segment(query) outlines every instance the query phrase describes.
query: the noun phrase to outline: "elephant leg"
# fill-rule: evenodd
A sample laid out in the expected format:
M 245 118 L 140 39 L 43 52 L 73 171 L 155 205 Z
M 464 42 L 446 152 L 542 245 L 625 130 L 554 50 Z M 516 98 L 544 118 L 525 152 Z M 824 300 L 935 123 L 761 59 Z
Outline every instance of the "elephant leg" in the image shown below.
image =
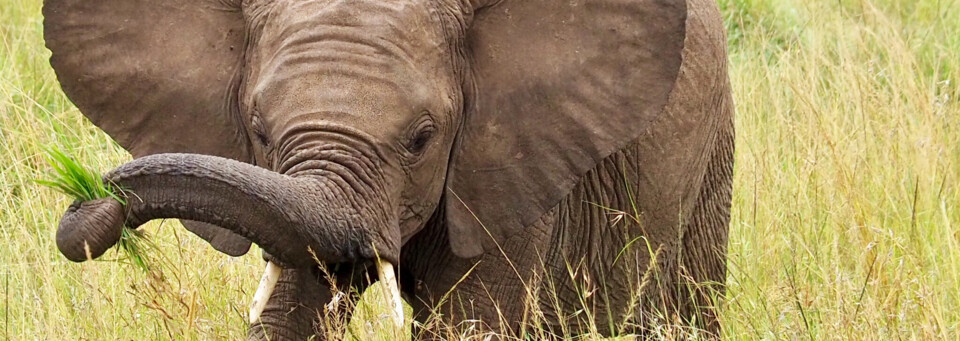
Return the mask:
M 544 276 L 539 293 L 540 310 L 543 316 L 542 327 L 555 334 L 570 336 L 593 332 L 608 336 L 620 333 L 644 334 L 651 315 L 664 311 L 669 305 L 665 292 L 675 286 L 680 233 L 679 200 L 666 200 L 661 197 L 683 197 L 688 191 L 695 194 L 695 186 L 667 186 L 663 184 L 685 183 L 682 178 L 669 181 L 663 177 L 652 176 L 669 167 L 669 163 L 643 160 L 639 144 L 634 144 L 612 155 L 583 177 L 581 182 L 558 207 L 554 239 L 550 244 L 556 247 L 555 251 L 546 253 L 544 258 L 548 275 Z
M 464 259 L 453 254 L 448 244 L 435 242 L 447 240 L 446 228 L 440 225 L 429 225 L 403 247 L 401 264 L 407 278 L 402 286 L 414 311 L 414 317 L 419 323 L 415 324 L 414 340 L 440 340 L 459 339 L 461 335 L 478 335 L 487 332 L 516 337 L 520 326 L 532 318 L 529 313 L 533 298 L 528 290 L 543 273 L 543 264 L 536 260 L 543 259 L 543 253 L 553 249 L 551 243 L 556 214 L 555 209 L 543 215 L 542 219 L 523 231 L 500 243 L 500 248 L 488 251 L 476 258 Z
M 653 162 L 639 162 L 637 148 L 627 148 L 608 158 L 583 177 L 571 193 L 534 223 L 501 243 L 499 248 L 488 251 L 480 257 L 468 260 L 458 258 L 445 247 L 430 246 L 446 239 L 444 228 L 429 227 L 413 238 L 404 248 L 402 261 L 420 282 L 415 285 L 418 302 L 413 303 L 418 318 L 437 312 L 443 314 L 444 323 L 459 330 L 468 329 L 475 320 L 482 320 L 485 325 L 475 327 L 514 335 L 522 324 L 532 326 L 537 338 L 550 338 L 554 335 L 573 336 L 595 331 L 603 335 L 611 335 L 619 331 L 643 334 L 646 320 L 643 313 L 669 310 L 673 303 L 663 293 L 675 288 L 680 238 L 679 201 L 658 200 L 653 194 L 665 192 L 663 183 L 686 183 L 682 179 L 666 182 L 661 178 L 649 176 L 647 182 L 642 181 L 644 172 L 653 172 L 638 166 L 652 167 Z M 695 199 L 698 186 L 680 186 L 683 194 Z M 635 201 L 644 212 L 642 224 L 634 223 Z M 429 321 L 419 321 L 431 326 Z
M 248 332 L 248 340 L 303 340 L 307 339 L 318 340 L 326 340 L 330 337 L 339 339 L 353 312 L 351 301 L 356 301 L 356 295 L 369 286 L 368 271 L 372 271 L 372 264 L 343 264 L 329 265 L 325 271 L 317 268 L 309 269 L 284 269 L 261 317 L 260 321 L 251 327 Z
M 726 276 L 726 256 L 732 194 L 734 139 L 734 129 L 732 116 L 728 115 L 718 134 L 713 155 L 708 165 L 699 197 L 691 218 L 687 223 L 682 242 L 681 265 L 686 291 L 680 293 L 681 297 L 690 297 L 690 300 L 681 301 L 678 307 L 681 317 L 688 321 L 696 321 L 698 327 L 715 336 L 719 336 L 720 327 L 716 314 L 716 301 L 724 292 L 724 284 Z

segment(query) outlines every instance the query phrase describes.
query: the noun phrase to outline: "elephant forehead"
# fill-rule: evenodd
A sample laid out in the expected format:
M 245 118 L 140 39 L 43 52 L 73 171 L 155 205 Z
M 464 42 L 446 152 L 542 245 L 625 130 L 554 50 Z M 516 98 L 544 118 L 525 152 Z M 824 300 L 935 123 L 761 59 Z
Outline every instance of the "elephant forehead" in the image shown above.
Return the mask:
M 339 111 L 355 115 L 376 116 L 399 111 L 409 111 L 425 106 L 432 88 L 426 79 L 400 70 L 380 70 L 348 65 L 345 61 L 339 65 L 310 65 L 290 66 L 266 73 L 258 87 L 258 107 L 265 112 L 281 112 L 293 114 L 305 112 L 328 111 Z
M 271 5 L 267 15 L 253 16 L 262 22 L 255 26 L 262 27 L 261 44 L 279 50 L 306 43 L 334 40 L 355 44 L 354 48 L 368 54 L 389 54 L 399 58 L 417 58 L 425 50 L 442 45 L 446 39 L 432 5 L 420 0 L 404 0 L 392 1 L 370 0 L 338 1 L 310 0 L 281 0 Z
M 406 113 L 440 109 L 451 104 L 445 102 L 454 84 L 443 34 L 429 7 L 420 1 L 299 1 L 285 0 L 273 4 L 275 14 L 257 16 L 265 19 L 251 62 L 256 70 L 255 87 L 251 93 L 259 109 L 264 112 L 304 113 L 333 112 L 383 119 Z

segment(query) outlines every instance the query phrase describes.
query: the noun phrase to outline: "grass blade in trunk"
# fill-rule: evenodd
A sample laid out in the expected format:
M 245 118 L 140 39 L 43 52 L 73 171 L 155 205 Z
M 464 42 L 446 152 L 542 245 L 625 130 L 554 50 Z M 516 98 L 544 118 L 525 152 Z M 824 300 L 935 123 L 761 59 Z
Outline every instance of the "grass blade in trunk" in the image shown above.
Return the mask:
M 110 197 L 125 205 L 125 199 L 118 194 L 123 191 L 114 184 L 104 183 L 99 175 L 90 169 L 82 166 L 61 150 L 54 148 L 45 148 L 47 162 L 53 167 L 53 172 L 48 175 L 48 180 L 35 180 L 39 184 L 54 188 L 81 201 L 86 201 Z M 121 237 L 116 246 L 119 252 L 124 253 L 133 265 L 145 271 L 149 270 L 144 246 L 148 246 L 149 242 L 140 231 L 124 226 L 121 233 Z

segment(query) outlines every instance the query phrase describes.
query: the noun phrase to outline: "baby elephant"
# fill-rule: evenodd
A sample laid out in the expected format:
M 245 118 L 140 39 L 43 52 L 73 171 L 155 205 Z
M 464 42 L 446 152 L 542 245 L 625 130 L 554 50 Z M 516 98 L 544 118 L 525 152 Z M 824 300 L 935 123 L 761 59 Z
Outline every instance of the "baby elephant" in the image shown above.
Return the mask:
M 733 109 L 727 72 L 725 35 L 716 3 L 708 0 L 44 0 L 45 40 L 52 53 L 51 63 L 66 94 L 89 119 L 132 153 L 135 159 L 103 176 L 124 190 L 126 205 L 110 200 L 74 204 L 61 223 L 57 246 L 71 260 L 93 259 L 116 242 L 121 224 L 135 227 L 155 218 L 174 218 L 222 252 L 239 257 L 255 242 L 264 250 L 268 270 L 251 315 L 250 339 L 308 339 L 330 318 L 323 306 L 332 301 L 330 283 L 362 291 L 377 274 L 393 288 L 391 306 L 398 307 L 402 292 L 413 307 L 415 319 L 439 318 L 443 323 L 423 324 L 415 338 L 442 336 L 439 326 L 497 332 L 502 338 L 517 337 L 525 325 L 567 337 L 596 330 L 603 334 L 644 333 L 655 324 L 691 324 L 711 336 L 719 332 L 714 305 L 723 292 L 734 148 Z

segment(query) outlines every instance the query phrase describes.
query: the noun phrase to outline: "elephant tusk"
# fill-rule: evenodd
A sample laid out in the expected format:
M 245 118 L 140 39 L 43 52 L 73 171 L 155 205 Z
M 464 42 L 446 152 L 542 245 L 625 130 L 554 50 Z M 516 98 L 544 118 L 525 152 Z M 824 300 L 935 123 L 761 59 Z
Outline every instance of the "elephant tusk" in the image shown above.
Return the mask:
M 389 262 L 382 260 L 377 260 L 377 270 L 380 281 L 384 283 L 387 297 L 389 304 L 392 308 L 391 315 L 395 325 L 399 328 L 403 328 L 404 318 L 402 300 L 397 283 L 395 271 L 393 265 Z M 259 319 L 279 279 L 282 268 L 271 262 L 267 262 L 264 272 L 253 299 L 249 315 L 249 320 L 251 324 L 256 323 Z
M 255 324 L 260 318 L 261 314 L 265 308 L 268 301 L 279 279 L 282 269 L 274 263 L 268 261 L 265 268 L 264 272 L 254 296 L 249 313 L 249 320 L 251 324 Z
M 385 294 L 389 302 L 388 304 L 392 307 L 392 317 L 396 326 L 402 329 L 404 322 L 404 315 L 402 301 L 398 287 L 395 271 L 392 263 L 381 259 L 377 259 L 377 270 L 380 281 L 385 285 Z

